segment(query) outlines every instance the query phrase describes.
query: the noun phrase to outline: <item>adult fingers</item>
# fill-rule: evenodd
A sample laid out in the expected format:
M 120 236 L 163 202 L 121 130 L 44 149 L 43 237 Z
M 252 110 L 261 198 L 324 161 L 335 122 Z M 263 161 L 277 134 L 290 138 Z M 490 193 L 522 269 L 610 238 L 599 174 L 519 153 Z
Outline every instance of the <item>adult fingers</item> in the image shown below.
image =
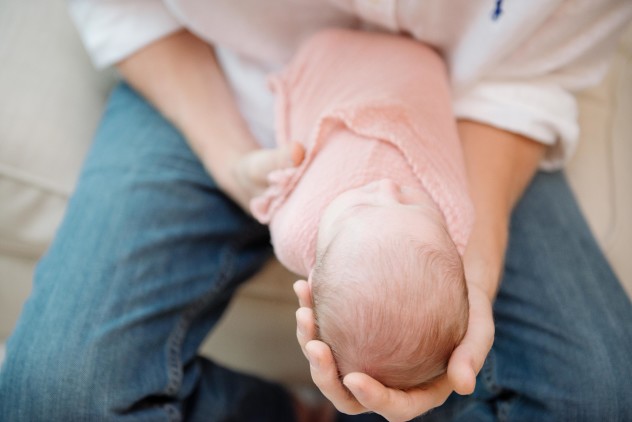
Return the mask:
M 311 296 L 311 292 L 307 281 L 303 280 L 298 280 L 293 284 L 294 291 L 299 301 L 299 306 L 302 307 L 312 308 L 313 306 Z
M 308 284 L 305 280 L 298 280 L 293 285 L 295 293 L 299 300 L 299 304 L 300 308 L 296 311 L 297 331 L 296 333 L 298 341 L 305 356 L 307 359 L 307 353 L 305 350 L 305 345 L 311 340 L 316 340 L 316 326 L 314 314 L 311 305 L 311 296 Z
M 299 143 L 297 142 L 292 142 L 290 145 L 290 155 L 292 162 L 292 166 L 297 166 L 301 164 L 305 157 L 305 150 L 303 146 Z
M 431 409 L 443 404 L 452 391 L 446 376 L 441 378 L 429 387 L 424 389 L 420 388 L 404 391 L 388 388 L 373 378 L 363 373 L 349 373 L 343 380 L 344 384 L 363 407 L 381 415 L 391 422 L 407 421 L 426 412 Z
M 297 329 L 296 335 L 300 346 L 306 358 L 308 357 L 305 347 L 308 342 L 316 339 L 316 327 L 312 308 L 302 307 L 296 311 Z
M 468 290 L 470 310 L 467 331 L 462 341 L 454 351 L 450 359 L 448 367 L 448 377 L 453 389 L 461 395 L 470 394 L 475 390 L 476 376 L 481 369 L 493 344 L 495 330 L 494 325 L 491 303 L 484 291 L 472 285 Z
M 341 412 L 352 415 L 362 413 L 368 411 L 348 391 L 339 379 L 338 372 L 331 350 L 325 343 L 317 340 L 312 340 L 307 343 L 305 348 L 310 365 L 310 371 L 313 381 L 327 399 Z
M 240 164 L 245 175 L 256 184 L 262 186 L 266 186 L 268 174 L 275 170 L 296 166 L 302 162 L 304 155 L 303 147 L 297 143 L 292 143 L 290 145 L 274 149 L 262 149 L 256 150 L 250 153 L 244 158 Z

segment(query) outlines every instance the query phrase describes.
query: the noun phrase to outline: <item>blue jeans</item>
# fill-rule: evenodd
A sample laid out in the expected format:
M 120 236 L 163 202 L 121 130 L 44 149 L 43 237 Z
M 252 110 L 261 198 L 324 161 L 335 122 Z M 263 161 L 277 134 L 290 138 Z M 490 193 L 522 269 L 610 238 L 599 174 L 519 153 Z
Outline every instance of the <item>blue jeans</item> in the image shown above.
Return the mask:
M 218 320 L 238 285 L 258 270 L 271 254 L 267 230 L 242 213 L 216 186 L 178 132 L 124 83 L 115 89 L 55 241 L 37 268 L 33 292 L 7 345 L 7 359 L 0 373 L 0 421 L 294 421 L 289 393 L 281 386 L 226 369 L 196 355 L 199 345 Z M 481 373 L 475 394 L 468 397 L 455 396 L 423 420 L 612 420 L 632 419 L 632 365 L 628 355 L 632 348 L 632 306 L 605 261 L 579 213 L 562 174 L 538 175 L 514 213 L 505 276 L 495 307 L 497 330 L 495 345 Z M 375 414 L 341 418 L 341 420 L 375 420 Z

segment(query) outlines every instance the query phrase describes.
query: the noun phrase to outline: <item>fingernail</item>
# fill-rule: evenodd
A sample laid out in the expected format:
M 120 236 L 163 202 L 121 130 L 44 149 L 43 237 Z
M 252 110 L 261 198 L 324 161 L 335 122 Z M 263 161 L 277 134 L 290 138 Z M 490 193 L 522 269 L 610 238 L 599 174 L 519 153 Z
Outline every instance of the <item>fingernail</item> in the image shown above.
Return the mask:
M 345 376 L 342 381 L 344 386 L 350 391 L 352 391 L 352 394 L 356 397 L 361 397 L 363 394 L 363 390 L 356 385 L 350 385 Z
M 304 157 L 304 150 L 301 144 L 297 142 L 293 142 L 291 146 L 291 153 L 290 151 L 292 161 L 295 166 L 297 166 L 303 161 Z

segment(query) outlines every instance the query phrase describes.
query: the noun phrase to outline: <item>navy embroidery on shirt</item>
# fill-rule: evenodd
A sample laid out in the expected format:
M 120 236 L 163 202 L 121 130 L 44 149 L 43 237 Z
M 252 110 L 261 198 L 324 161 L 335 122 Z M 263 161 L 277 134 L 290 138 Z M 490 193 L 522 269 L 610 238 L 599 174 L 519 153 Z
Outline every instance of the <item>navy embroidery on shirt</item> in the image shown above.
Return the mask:
M 496 0 L 495 8 L 492 14 L 492 20 L 496 21 L 497 20 L 498 20 L 503 11 L 502 8 L 502 4 L 503 0 Z

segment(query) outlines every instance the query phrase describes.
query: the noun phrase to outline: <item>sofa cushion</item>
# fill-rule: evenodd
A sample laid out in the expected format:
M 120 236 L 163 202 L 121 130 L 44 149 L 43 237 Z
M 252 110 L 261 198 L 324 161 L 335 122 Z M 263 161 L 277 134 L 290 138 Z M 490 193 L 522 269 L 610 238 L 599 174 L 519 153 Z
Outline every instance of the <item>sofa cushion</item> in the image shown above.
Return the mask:
M 577 152 L 567 170 L 570 181 L 591 227 L 604 251 L 628 292 L 632 297 L 632 261 L 629 256 L 632 245 L 632 198 L 632 104 L 632 24 L 625 32 L 612 65 L 606 77 L 600 85 L 585 91 L 579 95 L 581 138 Z
M 19 254 L 36 258 L 44 251 L 50 241 L 63 213 L 66 200 L 70 194 L 112 82 L 111 75 L 97 73 L 91 65 L 68 16 L 65 0 L 31 0 L 27 1 L 4 1 L 0 3 L 0 89 L 2 95 L 0 102 L 0 253 Z

